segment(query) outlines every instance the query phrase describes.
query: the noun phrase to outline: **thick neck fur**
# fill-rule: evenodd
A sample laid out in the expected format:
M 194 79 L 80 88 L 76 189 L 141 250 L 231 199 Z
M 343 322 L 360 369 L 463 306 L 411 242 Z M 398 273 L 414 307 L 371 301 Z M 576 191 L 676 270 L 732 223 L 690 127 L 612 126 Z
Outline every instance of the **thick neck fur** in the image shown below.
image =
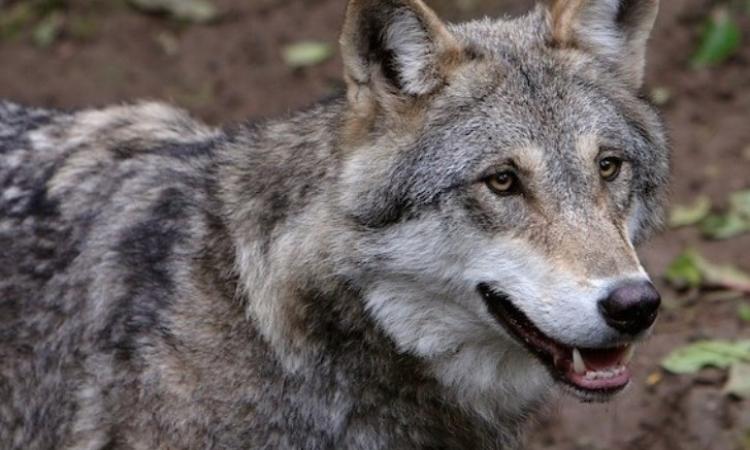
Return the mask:
M 248 318 L 254 321 L 260 332 L 273 346 L 278 356 L 291 371 L 314 349 L 308 345 L 309 324 L 305 323 L 306 308 L 300 307 L 300 297 L 325 292 L 336 292 L 346 288 L 345 281 L 337 278 L 331 268 L 326 242 L 331 229 L 327 187 L 334 185 L 341 157 L 337 154 L 335 130 L 341 108 L 340 102 L 334 101 L 314 108 L 283 121 L 274 121 L 252 128 L 243 127 L 233 135 L 222 156 L 219 173 L 220 195 L 235 249 L 235 269 L 240 277 L 240 294 L 245 303 Z
M 401 350 L 366 311 L 362 270 L 352 258 L 352 238 L 358 226 L 353 218 L 338 210 L 339 178 L 348 155 L 340 149 L 338 132 L 346 110 L 342 99 L 316 106 L 284 121 L 273 121 L 250 128 L 242 128 L 232 135 L 220 159 L 219 179 L 222 204 L 234 247 L 235 270 L 239 276 L 238 294 L 244 303 L 247 316 L 270 347 L 278 362 L 287 373 L 322 380 L 342 379 L 336 372 L 356 372 L 363 386 L 345 386 L 354 399 L 368 391 L 372 402 L 392 402 L 383 387 L 420 391 L 423 399 L 398 398 L 411 408 L 431 408 L 435 420 L 449 420 L 465 431 L 456 434 L 457 446 L 462 439 L 487 440 L 487 449 L 497 445 L 507 448 L 515 445 L 526 410 L 506 415 L 491 412 L 495 405 L 467 405 L 467 401 L 458 397 L 468 393 L 443 387 L 435 374 L 436 370 L 454 371 L 449 377 L 462 377 L 456 371 L 472 370 L 443 360 L 429 361 Z M 464 363 L 472 364 L 471 358 L 464 358 Z

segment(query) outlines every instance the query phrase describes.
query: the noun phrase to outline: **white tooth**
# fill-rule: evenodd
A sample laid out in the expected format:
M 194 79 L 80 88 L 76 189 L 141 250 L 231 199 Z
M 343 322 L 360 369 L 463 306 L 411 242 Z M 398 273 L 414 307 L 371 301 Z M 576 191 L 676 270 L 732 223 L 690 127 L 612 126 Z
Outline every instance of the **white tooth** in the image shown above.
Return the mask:
M 586 370 L 586 367 L 581 354 L 577 348 L 573 348 L 573 356 L 574 370 L 576 374 L 584 374 Z
M 634 355 L 635 349 L 635 344 L 632 344 L 627 347 L 621 362 L 624 366 L 625 365 L 629 364 L 632 359 Z

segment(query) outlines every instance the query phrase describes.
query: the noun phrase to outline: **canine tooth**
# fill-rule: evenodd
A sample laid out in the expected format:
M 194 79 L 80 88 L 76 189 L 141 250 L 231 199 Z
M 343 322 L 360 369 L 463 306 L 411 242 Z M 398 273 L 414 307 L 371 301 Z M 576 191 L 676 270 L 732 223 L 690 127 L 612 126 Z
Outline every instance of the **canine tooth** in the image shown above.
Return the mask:
M 632 359 L 634 355 L 635 350 L 635 346 L 636 345 L 632 344 L 628 346 L 622 359 L 622 363 L 623 365 L 627 365 Z
M 581 354 L 577 348 L 573 348 L 573 356 L 574 370 L 576 374 L 584 374 L 586 371 L 586 367 Z

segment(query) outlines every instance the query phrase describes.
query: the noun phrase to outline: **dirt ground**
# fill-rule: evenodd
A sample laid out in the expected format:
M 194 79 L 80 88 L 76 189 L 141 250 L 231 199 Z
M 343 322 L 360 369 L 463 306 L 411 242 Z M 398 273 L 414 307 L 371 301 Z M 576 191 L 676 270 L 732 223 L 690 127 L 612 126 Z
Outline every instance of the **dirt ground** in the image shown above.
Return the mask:
M 33 105 L 78 108 L 143 98 L 168 100 L 215 124 L 275 115 L 304 106 L 341 88 L 341 64 L 337 58 L 307 69 L 290 69 L 281 58 L 281 47 L 307 38 L 335 44 L 345 1 L 341 0 L 216 0 L 224 19 L 209 25 L 187 25 L 138 13 L 119 0 L 69 0 L 63 12 L 65 23 L 62 35 L 45 49 L 33 44 L 30 29 L 0 40 L 0 96 Z M 707 296 L 681 295 L 660 282 L 666 306 L 654 335 L 636 356 L 634 381 L 629 391 L 608 405 L 584 405 L 564 397 L 550 407 L 529 430 L 529 449 L 750 450 L 750 402 L 729 398 L 721 390 L 726 373 L 708 369 L 695 376 L 673 376 L 659 370 L 660 360 L 674 347 L 699 338 L 750 338 L 750 324 L 739 319 L 736 310 L 740 300 L 711 301 Z M 687 63 L 695 48 L 703 21 L 718 2 L 707 0 L 664 0 L 651 47 L 647 85 L 671 93 L 662 109 L 670 128 L 674 150 L 673 201 L 684 204 L 705 193 L 720 206 L 730 192 L 750 188 L 750 41 L 750 14 L 738 19 L 747 39 L 740 53 L 715 69 L 692 70 Z M 750 234 L 726 241 L 706 241 L 693 229 L 670 230 L 640 248 L 647 268 L 657 279 L 671 260 L 688 246 L 697 247 L 706 257 L 750 271 Z M 450 20 L 521 13 L 532 6 L 529 0 L 435 0 L 430 3 Z

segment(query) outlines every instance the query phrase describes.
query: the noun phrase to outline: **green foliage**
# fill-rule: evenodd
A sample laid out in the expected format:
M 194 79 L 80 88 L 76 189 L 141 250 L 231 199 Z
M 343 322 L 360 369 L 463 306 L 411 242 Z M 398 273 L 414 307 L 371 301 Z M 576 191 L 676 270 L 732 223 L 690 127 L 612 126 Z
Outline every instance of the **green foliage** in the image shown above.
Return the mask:
M 740 319 L 746 322 L 750 322 L 750 304 L 742 303 L 738 306 L 737 311 L 737 313 Z
M 325 42 L 311 41 L 302 41 L 286 46 L 283 50 L 283 57 L 285 62 L 289 67 L 298 68 L 316 65 L 325 61 L 331 57 L 333 53 L 333 49 L 331 45 Z
M 664 275 L 665 279 L 675 287 L 680 289 L 689 288 L 709 287 L 720 288 L 750 293 L 750 276 L 736 267 L 729 265 L 717 265 L 710 262 L 700 255 L 697 250 L 690 248 L 679 255 L 668 267 Z
M 750 398 L 750 363 L 744 362 L 738 362 L 730 366 L 728 379 L 724 387 L 724 392 L 733 396 L 743 398 Z
M 750 340 L 741 340 L 736 342 L 717 340 L 706 340 L 696 342 L 672 351 L 662 362 L 662 367 L 669 372 L 677 374 L 688 374 L 695 373 L 706 367 L 714 367 L 723 369 L 739 363 L 745 364 L 750 363 Z
M 721 215 L 717 214 L 711 214 L 700 224 L 700 228 L 705 237 L 712 239 L 721 240 L 732 238 L 748 231 L 749 224 L 742 219 L 732 214 Z
M 668 267 L 664 275 L 665 279 L 674 286 L 681 289 L 688 288 L 697 288 L 701 286 L 703 280 L 703 276 L 700 269 L 699 256 L 696 251 L 692 249 L 688 249 L 677 257 Z
M 711 209 L 711 200 L 706 196 L 699 196 L 694 202 L 688 205 L 678 205 L 673 208 L 670 213 L 669 224 L 670 227 L 681 227 L 695 225 L 699 223 L 707 217 Z
M 64 20 L 63 11 L 66 6 L 66 0 L 30 0 L 15 3 L 8 7 L 0 9 L 0 39 L 12 39 L 21 34 L 24 30 L 32 29 L 32 39 L 35 44 L 41 47 L 46 47 L 52 44 L 60 33 Z
M 36 26 L 33 31 L 32 37 L 34 44 L 41 48 L 45 48 L 50 46 L 53 44 L 60 34 L 64 23 L 64 18 L 62 14 L 58 12 L 54 12 L 41 20 Z
M 715 11 L 708 20 L 703 31 L 698 49 L 691 62 L 694 68 L 699 68 L 718 65 L 734 55 L 740 47 L 742 38 L 740 28 L 731 16 L 727 9 L 722 8 Z
M 730 194 L 727 209 L 722 212 L 711 212 L 711 200 L 705 196 L 699 196 L 693 203 L 685 205 L 677 205 L 670 211 L 669 225 L 674 228 L 697 225 L 706 238 L 720 240 L 732 238 L 750 231 L 750 190 L 743 190 Z
M 750 190 L 743 190 L 731 194 L 729 200 L 729 209 L 723 214 L 711 214 L 702 221 L 701 226 L 701 230 L 705 236 L 714 239 L 728 239 L 750 231 Z
M 213 3 L 207 0 L 129 0 L 129 3 L 138 10 L 148 13 L 164 14 L 173 19 L 186 22 L 197 23 L 206 23 L 211 22 L 217 19 L 219 15 L 218 10 Z

